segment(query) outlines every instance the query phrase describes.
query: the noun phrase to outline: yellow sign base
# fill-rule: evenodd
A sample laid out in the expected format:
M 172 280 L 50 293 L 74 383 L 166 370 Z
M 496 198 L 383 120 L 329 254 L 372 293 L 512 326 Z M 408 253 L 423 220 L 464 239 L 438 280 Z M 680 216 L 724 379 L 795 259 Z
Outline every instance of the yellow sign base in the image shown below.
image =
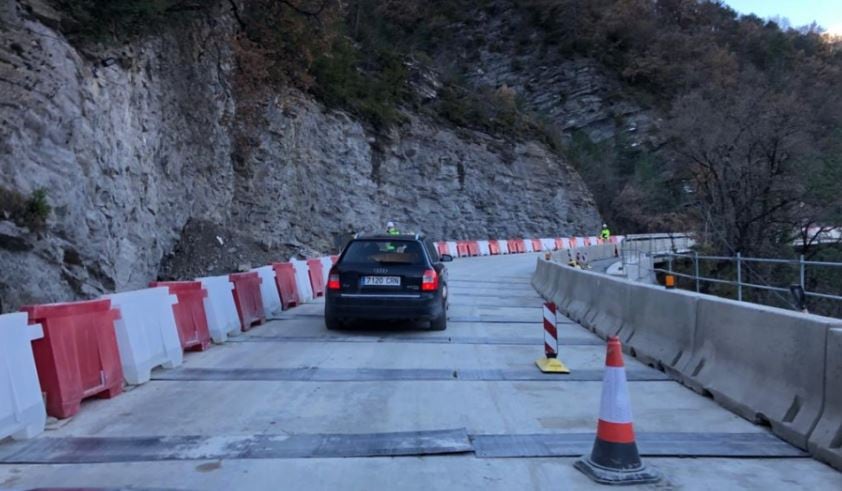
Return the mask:
M 570 371 L 564 363 L 557 359 L 542 358 L 535 362 L 539 369 L 544 373 L 570 373 Z

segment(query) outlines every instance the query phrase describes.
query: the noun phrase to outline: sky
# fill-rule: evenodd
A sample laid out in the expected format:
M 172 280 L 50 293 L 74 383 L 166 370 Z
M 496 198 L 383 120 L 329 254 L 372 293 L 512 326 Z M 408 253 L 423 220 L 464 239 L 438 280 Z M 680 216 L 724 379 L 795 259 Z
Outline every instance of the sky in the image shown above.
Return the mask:
M 724 0 L 724 2 L 740 14 L 754 14 L 762 18 L 766 18 L 779 16 L 789 19 L 793 28 L 811 24 L 814 20 L 830 33 L 842 35 L 842 0 Z

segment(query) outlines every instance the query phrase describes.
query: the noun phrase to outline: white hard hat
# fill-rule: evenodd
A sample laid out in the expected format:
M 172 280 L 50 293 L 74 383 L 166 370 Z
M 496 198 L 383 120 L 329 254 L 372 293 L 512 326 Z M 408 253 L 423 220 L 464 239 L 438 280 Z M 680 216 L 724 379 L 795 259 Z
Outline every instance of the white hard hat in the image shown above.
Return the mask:
M 605 228 L 607 228 L 607 224 L 604 223 L 603 226 Z
M 393 222 L 389 221 L 388 223 L 387 221 L 387 228 L 391 228 L 395 226 Z

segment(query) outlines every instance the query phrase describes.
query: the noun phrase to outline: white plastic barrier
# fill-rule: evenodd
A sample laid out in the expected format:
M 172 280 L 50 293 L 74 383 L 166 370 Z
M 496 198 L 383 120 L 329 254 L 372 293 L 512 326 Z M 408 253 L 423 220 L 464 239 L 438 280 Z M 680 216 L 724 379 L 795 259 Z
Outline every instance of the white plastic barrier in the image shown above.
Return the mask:
M 233 295 L 234 286 L 227 275 L 214 277 L 197 278 L 209 295 L 203 300 L 210 334 L 215 343 L 224 343 L 229 336 L 235 336 L 241 333 L 240 321 Z
M 510 253 L 508 247 L 508 241 L 504 240 L 498 240 L 498 245 L 501 254 L 508 254 Z
M 309 277 L 309 269 L 306 261 L 294 259 L 290 259 L 290 262 L 293 266 L 295 273 L 295 279 L 299 294 L 300 300 L 303 303 L 311 302 L 314 298 L 311 283 Z
M 149 381 L 152 369 L 158 366 L 172 368 L 181 365 L 184 357 L 176 325 L 172 306 L 178 303 L 177 295 L 170 295 L 168 287 L 159 287 L 107 295 L 102 297 L 111 301 L 112 305 L 120 309 L 120 316 L 115 322 L 115 330 L 125 381 L 131 385 L 138 385 Z
M 282 310 L 280 295 L 277 288 L 275 270 L 269 265 L 252 269 L 251 272 L 257 272 L 261 279 L 260 288 L 264 310 L 267 316 L 271 316 Z
M 481 241 L 477 241 L 481 257 L 482 256 L 489 256 L 490 254 L 489 241 L 485 240 L 479 240 Z
M 542 250 L 545 251 L 551 251 L 555 250 L 555 239 L 551 238 L 543 238 L 541 239 L 540 239 L 542 246 Z
M 460 255 L 458 255 L 457 243 L 454 241 L 448 241 L 447 244 L 448 249 L 449 253 L 452 257 L 456 258 Z
M 26 313 L 14 313 L 0 316 L 0 440 L 10 436 L 16 439 L 32 438 L 43 432 L 46 421 L 46 412 L 32 352 L 31 342 L 44 336 L 41 324 L 27 325 L 28 318 Z
M 533 248 L 532 240 L 530 239 L 524 239 L 523 241 L 525 248 L 525 252 L 528 253 L 535 252 Z
M 583 237 L 576 237 L 575 239 L 575 243 L 574 247 L 578 248 L 579 247 L 585 247 L 585 241 Z
M 326 289 L 328 282 L 330 271 L 333 266 L 333 262 L 330 256 L 325 256 L 320 259 L 323 269 L 323 284 Z

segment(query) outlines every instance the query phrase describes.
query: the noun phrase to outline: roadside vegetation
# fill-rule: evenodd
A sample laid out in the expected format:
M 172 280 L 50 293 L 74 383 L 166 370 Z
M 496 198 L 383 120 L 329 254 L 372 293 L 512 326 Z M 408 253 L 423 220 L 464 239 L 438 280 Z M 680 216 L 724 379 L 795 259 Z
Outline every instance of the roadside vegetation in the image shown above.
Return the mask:
M 52 209 L 48 202 L 46 190 L 42 188 L 36 189 L 28 196 L 17 191 L 0 187 L 0 220 L 10 220 L 19 226 L 28 228 L 34 231 L 41 231 L 46 227 L 46 223 L 52 211 Z

